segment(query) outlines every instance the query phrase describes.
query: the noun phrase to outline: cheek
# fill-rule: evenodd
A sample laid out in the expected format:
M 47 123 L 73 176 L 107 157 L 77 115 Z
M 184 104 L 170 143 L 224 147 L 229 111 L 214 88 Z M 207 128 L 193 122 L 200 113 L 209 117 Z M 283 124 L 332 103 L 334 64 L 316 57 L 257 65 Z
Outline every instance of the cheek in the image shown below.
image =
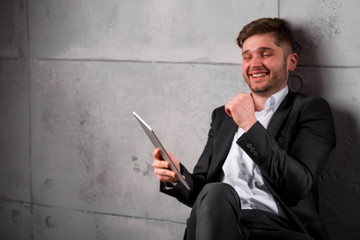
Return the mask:
M 243 74 L 247 74 L 249 68 L 249 64 L 243 63 L 242 68 L 242 70 Z
M 264 67 L 271 71 L 272 72 L 276 72 L 282 69 L 285 66 L 282 64 L 276 64 L 275 61 L 267 61 L 269 62 L 264 62 Z

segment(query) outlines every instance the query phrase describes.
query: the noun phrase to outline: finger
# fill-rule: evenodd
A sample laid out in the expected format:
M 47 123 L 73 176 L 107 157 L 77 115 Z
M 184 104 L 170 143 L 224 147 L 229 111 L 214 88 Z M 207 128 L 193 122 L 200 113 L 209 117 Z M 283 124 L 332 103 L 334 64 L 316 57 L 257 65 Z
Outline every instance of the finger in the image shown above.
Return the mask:
M 158 176 L 160 175 L 157 176 L 160 181 L 166 183 L 170 182 L 175 183 L 179 182 L 177 179 L 171 178 L 167 176 Z
M 156 174 L 169 177 L 175 179 L 176 179 L 176 173 L 173 171 L 169 169 L 155 169 Z
M 154 168 L 154 172 L 158 177 L 159 179 L 164 180 L 177 181 L 177 178 L 175 172 L 172 171 L 167 169 L 160 168 L 156 168 L 155 170 Z
M 153 152 L 153 157 L 158 160 L 163 160 L 163 157 L 162 159 L 160 148 L 156 148 Z
M 225 110 L 226 114 L 230 117 L 232 117 L 231 111 L 228 104 L 226 105 L 225 106 Z
M 170 164 L 168 162 L 161 160 L 156 160 L 156 158 L 153 162 L 152 167 L 155 168 L 161 168 L 168 169 L 170 168 Z

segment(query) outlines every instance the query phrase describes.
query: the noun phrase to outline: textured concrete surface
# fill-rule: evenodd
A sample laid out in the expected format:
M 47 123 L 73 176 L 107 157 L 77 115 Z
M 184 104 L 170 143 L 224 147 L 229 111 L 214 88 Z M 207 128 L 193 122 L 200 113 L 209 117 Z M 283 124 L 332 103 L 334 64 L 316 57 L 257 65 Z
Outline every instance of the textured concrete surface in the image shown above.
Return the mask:
M 290 82 L 291 88 L 312 95 L 322 96 L 330 102 L 334 113 L 338 143 L 320 180 L 320 209 L 332 239 L 360 239 L 360 195 L 359 128 L 360 116 L 359 55 L 359 18 L 360 2 L 356 0 L 343 1 L 339 0 L 298 2 L 294 0 L 249 1 L 243 0 L 172 1 L 166 0 L 110 1 L 1 0 L 0 5 L 0 214 L 0 240 L 40 239 L 182 239 L 189 208 L 158 192 L 159 184 L 151 169 L 153 148 L 132 115 L 135 110 L 153 127 L 168 149 L 176 154 L 190 170 L 195 164 L 205 143 L 212 109 L 225 103 L 240 91 L 249 91 L 241 75 L 241 52 L 234 41 L 243 25 L 259 17 L 284 17 L 294 26 L 300 63 Z
M 277 15 L 277 0 L 258 1 L 241 1 L 235 0 L 215 1 L 199 0 L 195 1 L 189 0 L 182 1 L 154 0 L 121 1 L 109 0 L 105 4 L 98 0 L 79 1 L 62 1 L 34 0 L 29 3 L 30 37 L 30 51 L 33 56 L 41 58 L 80 59 L 103 59 L 161 61 L 212 62 L 228 62 L 239 61 L 238 49 L 234 44 L 234 36 L 240 31 L 239 27 L 247 23 L 254 15 L 258 16 Z

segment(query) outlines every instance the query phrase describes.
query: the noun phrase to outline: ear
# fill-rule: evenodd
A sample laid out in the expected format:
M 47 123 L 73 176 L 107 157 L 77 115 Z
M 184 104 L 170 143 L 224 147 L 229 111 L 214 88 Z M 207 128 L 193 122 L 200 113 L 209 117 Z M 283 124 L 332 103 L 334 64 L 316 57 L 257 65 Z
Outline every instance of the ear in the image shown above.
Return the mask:
M 297 65 L 298 59 L 298 55 L 296 53 L 293 53 L 289 54 L 289 55 L 287 59 L 288 61 L 288 71 L 290 72 L 294 71 Z

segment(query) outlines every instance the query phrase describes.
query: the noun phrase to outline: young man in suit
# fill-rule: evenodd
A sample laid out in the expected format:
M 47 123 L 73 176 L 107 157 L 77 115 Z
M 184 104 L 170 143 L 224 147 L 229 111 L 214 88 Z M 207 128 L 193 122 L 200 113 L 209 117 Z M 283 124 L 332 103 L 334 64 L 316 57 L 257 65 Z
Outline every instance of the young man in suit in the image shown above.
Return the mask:
M 184 239 L 210 240 L 215 239 L 237 240 L 244 239 L 307 239 L 328 239 L 323 223 L 318 215 L 317 202 L 317 186 L 318 178 L 329 156 L 330 152 L 335 146 L 335 134 L 332 114 L 329 105 L 324 99 L 306 96 L 291 91 L 287 85 L 290 73 L 296 68 L 298 57 L 293 50 L 293 34 L 284 20 L 276 18 L 262 18 L 248 24 L 241 31 L 237 39 L 238 44 L 242 50 L 243 63 L 242 68 L 244 78 L 251 89 L 251 94 L 240 93 L 229 101 L 225 106 L 215 109 L 212 115 L 212 121 L 206 146 L 192 174 L 184 167 L 174 155 L 169 153 L 191 187 L 190 192 L 181 184 L 167 162 L 162 161 L 159 150 L 155 149 L 153 167 L 155 173 L 161 181 L 161 191 L 176 198 L 192 208 Z

